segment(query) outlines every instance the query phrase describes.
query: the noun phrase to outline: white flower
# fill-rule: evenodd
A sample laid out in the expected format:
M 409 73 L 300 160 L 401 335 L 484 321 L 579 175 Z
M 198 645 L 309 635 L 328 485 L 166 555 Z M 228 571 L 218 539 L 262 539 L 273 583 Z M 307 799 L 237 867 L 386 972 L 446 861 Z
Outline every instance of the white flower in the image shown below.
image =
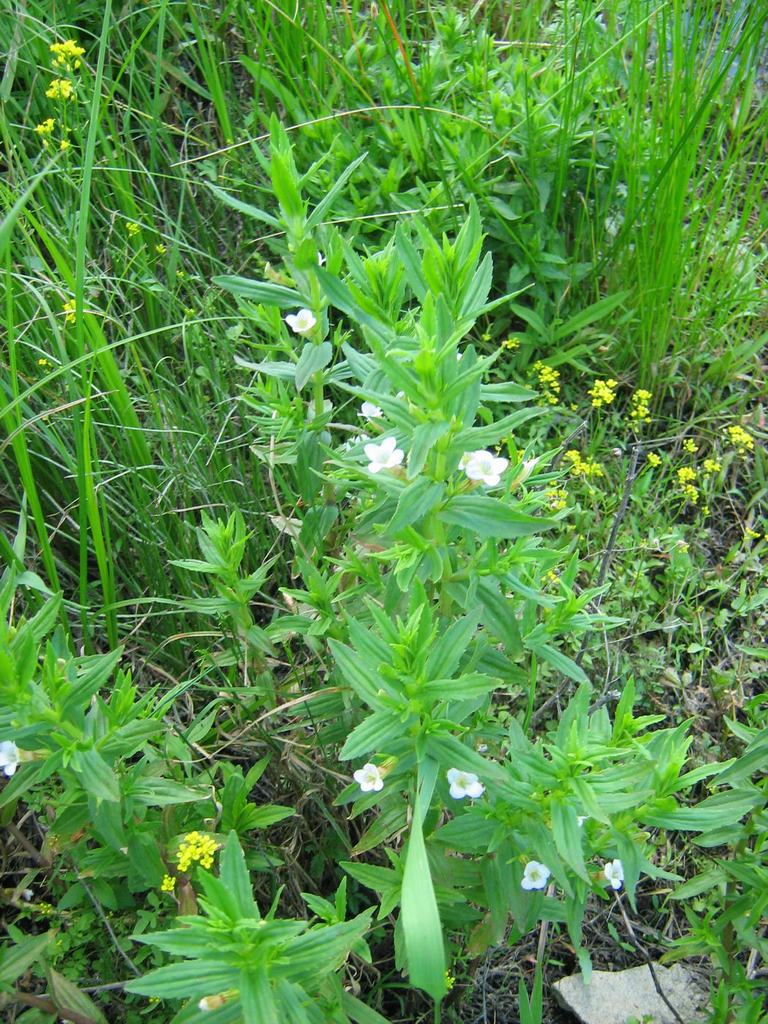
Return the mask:
M 317 264 L 322 267 L 326 261 L 324 254 L 318 250 L 317 257 Z
M 384 785 L 384 781 L 379 767 L 372 763 L 368 763 L 353 773 L 353 778 L 360 786 L 362 792 L 378 792 L 382 790 Z
M 366 401 L 364 401 L 361 406 L 360 415 L 367 419 L 376 419 L 384 417 L 382 409 L 373 403 Z
M 404 458 L 404 451 L 396 447 L 396 437 L 387 437 L 379 444 L 366 444 L 363 451 L 369 460 L 368 470 L 372 473 L 377 473 L 384 469 L 390 469 L 399 466 Z
M 481 481 L 488 486 L 496 486 L 500 481 L 501 473 L 508 467 L 508 459 L 494 456 L 491 452 L 479 450 L 466 454 L 462 458 L 464 465 L 459 464 L 469 479 L 473 481 Z
M 13 741 L 2 741 L 0 744 L 0 766 L 7 777 L 13 776 L 18 766 L 20 758 L 18 749 L 16 745 Z
M 526 890 L 542 889 L 546 888 L 551 872 L 547 866 L 539 862 L 532 860 L 527 863 L 524 869 L 524 873 L 521 883 L 521 887 Z
M 476 774 L 453 768 L 447 771 L 447 777 L 449 784 L 449 792 L 451 797 L 455 799 L 462 799 L 468 796 L 471 798 L 479 798 L 483 793 L 485 789 L 484 785 L 479 780 Z
M 624 880 L 624 874 L 622 862 L 618 858 L 605 863 L 603 871 L 604 875 L 614 890 L 619 890 Z
M 577 817 L 577 824 L 579 828 L 583 827 L 584 822 L 590 817 L 586 815 L 581 815 Z
M 310 310 L 305 308 L 300 310 L 297 314 L 289 314 L 284 317 L 285 321 L 294 332 L 300 335 L 308 334 L 315 326 L 317 322 L 316 318 Z
M 464 355 L 463 351 L 462 353 L 457 351 L 456 356 L 456 361 L 458 362 L 462 360 Z

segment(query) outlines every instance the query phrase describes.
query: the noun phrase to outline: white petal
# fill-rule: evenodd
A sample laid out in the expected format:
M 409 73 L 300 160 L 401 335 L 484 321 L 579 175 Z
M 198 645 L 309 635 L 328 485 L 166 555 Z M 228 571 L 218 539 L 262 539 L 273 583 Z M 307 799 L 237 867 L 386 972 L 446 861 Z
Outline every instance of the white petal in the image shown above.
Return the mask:
M 395 437 L 388 437 L 383 439 L 379 446 L 381 452 L 384 455 L 390 456 L 395 450 L 397 441 Z

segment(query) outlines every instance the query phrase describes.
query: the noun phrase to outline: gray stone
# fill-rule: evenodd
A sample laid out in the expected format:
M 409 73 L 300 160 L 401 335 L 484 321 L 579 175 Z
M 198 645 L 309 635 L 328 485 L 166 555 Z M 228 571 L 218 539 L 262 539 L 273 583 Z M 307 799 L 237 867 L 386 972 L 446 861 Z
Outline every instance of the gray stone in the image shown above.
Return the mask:
M 561 1006 L 572 1013 L 584 1024 L 626 1024 L 633 1019 L 644 1024 L 679 1024 L 679 1018 L 687 1024 L 693 1024 L 704 1019 L 708 992 L 684 966 L 675 963 L 670 969 L 654 962 L 653 967 L 662 991 L 680 1017 L 676 1019 L 655 988 L 649 967 L 645 965 L 616 972 L 593 971 L 589 986 L 584 985 L 581 974 L 574 975 L 558 980 L 553 986 L 555 997 Z

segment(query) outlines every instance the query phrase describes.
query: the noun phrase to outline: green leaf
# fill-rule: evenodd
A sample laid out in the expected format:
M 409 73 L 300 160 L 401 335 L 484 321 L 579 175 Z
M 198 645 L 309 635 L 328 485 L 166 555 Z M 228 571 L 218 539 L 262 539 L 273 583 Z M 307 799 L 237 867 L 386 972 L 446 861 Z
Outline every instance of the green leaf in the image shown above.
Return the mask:
M 604 298 L 583 309 L 557 328 L 553 333 L 553 340 L 558 341 L 575 333 L 592 323 L 604 318 L 620 305 L 630 295 L 627 290 Z
M 483 538 L 514 538 L 526 536 L 545 530 L 555 525 L 555 521 L 541 517 L 535 517 L 514 510 L 497 498 L 473 494 L 455 496 L 441 509 L 440 516 L 444 522 L 471 530 Z
M 413 479 L 422 471 L 428 455 L 436 443 L 450 428 L 450 424 L 446 421 L 435 423 L 425 423 L 420 425 L 413 431 L 411 444 L 408 456 L 408 478 Z
M 534 400 L 537 394 L 536 392 L 519 384 L 511 382 L 504 382 L 491 384 L 481 384 L 480 391 L 481 402 L 505 402 L 514 403 Z
M 183 785 L 172 780 L 160 778 L 146 778 L 135 783 L 131 790 L 130 794 L 133 800 L 142 805 L 160 807 L 203 800 L 209 797 L 210 793 L 201 788 L 195 789 Z M 146 723 L 150 726 L 154 726 L 152 732 L 156 731 L 157 727 L 155 723 Z
M 406 527 L 410 526 L 417 522 L 430 512 L 441 501 L 446 486 L 440 482 L 433 481 L 425 477 L 419 477 L 407 486 L 401 493 L 393 518 L 387 525 L 387 529 L 390 534 L 395 534 Z
M 423 815 L 429 803 L 423 790 L 424 776 L 424 765 L 420 769 L 421 788 L 415 804 L 405 863 L 401 895 L 401 914 L 410 982 L 428 993 L 438 1004 L 446 993 L 445 962 L 442 928 L 423 837 L 422 826 Z
M 321 222 L 327 211 L 329 211 L 334 201 L 343 189 L 354 172 L 368 157 L 365 151 L 347 166 L 327 193 L 307 219 L 306 226 L 306 234 L 312 232 Z
M 383 710 L 372 713 L 357 726 L 347 738 L 339 756 L 343 760 L 348 760 L 375 751 L 383 750 L 390 743 L 403 736 L 404 726 L 399 717 L 389 710 Z
M 113 770 L 94 748 L 83 751 L 75 751 L 71 763 L 73 768 L 79 773 L 83 787 L 88 793 L 97 799 L 115 802 L 120 801 L 120 791 L 117 778 Z
M 234 897 L 241 917 L 260 919 L 260 913 L 253 896 L 249 872 L 246 866 L 244 855 L 236 832 L 231 830 L 220 858 L 220 879 Z
M 386 1018 L 365 1004 L 345 990 L 342 993 L 342 1009 L 350 1018 L 356 1024 L 389 1024 Z
M 552 831 L 558 853 L 574 872 L 588 882 L 589 876 L 585 865 L 582 847 L 582 829 L 579 828 L 577 814 L 572 805 L 553 796 L 551 801 Z
M 380 683 L 376 671 L 365 659 L 361 658 L 357 652 L 335 640 L 329 639 L 329 646 L 336 662 L 343 682 L 352 688 L 365 703 L 377 710 L 384 708 L 378 694 Z
M 434 645 L 427 660 L 426 671 L 429 678 L 440 677 L 449 677 L 453 675 L 476 633 L 480 616 L 479 609 L 474 612 L 453 622 Z
M 268 804 L 260 807 L 248 807 L 248 827 L 253 829 L 258 828 L 265 828 L 273 824 L 292 816 L 296 813 L 292 807 L 281 805 Z
M 40 935 L 24 939 L 0 950 L 0 985 L 11 985 L 43 954 L 49 944 L 55 936 L 56 932 L 52 930 Z
M 254 280 L 238 276 L 225 275 L 213 277 L 213 284 L 241 297 L 261 304 L 277 306 L 281 308 L 302 308 L 305 304 L 303 298 L 297 291 L 274 283 Z
M 574 660 L 548 644 L 530 645 L 530 650 L 568 678 L 580 683 L 590 683 L 587 675 Z
M 297 390 L 301 391 L 312 376 L 324 368 L 332 360 L 333 350 L 331 343 L 326 341 L 319 344 L 309 343 L 304 345 L 295 369 L 295 382 Z
M 517 620 L 514 615 L 512 602 L 508 600 L 501 591 L 499 582 L 491 577 L 483 577 L 477 585 L 477 599 L 480 603 L 480 618 L 484 625 L 503 643 L 505 652 L 509 657 L 514 658 L 522 651 L 522 641 Z
M 688 807 L 670 806 L 668 810 L 663 807 L 664 801 L 659 801 L 638 809 L 637 816 L 642 823 L 668 829 L 705 832 L 734 825 L 747 813 L 761 804 L 764 798 L 757 789 L 731 790 L 708 798 L 697 805 Z
M 141 978 L 134 979 L 125 984 L 125 990 L 143 995 L 172 999 L 198 999 L 206 995 L 237 987 L 240 979 L 239 972 L 230 965 L 197 959 L 168 965 L 149 972 Z
M 242 1024 L 280 1024 L 280 1021 L 266 968 L 262 967 L 241 972 L 239 988 L 241 1005 L 243 1011 Z
M 267 224 L 277 230 L 281 229 L 280 221 L 276 218 L 262 210 L 250 204 L 243 202 L 224 190 L 221 189 L 211 183 L 207 183 L 207 186 L 213 194 L 229 207 L 236 210 L 244 215 Z
M 94 1024 L 107 1024 L 106 1018 L 86 993 L 82 992 L 78 987 L 53 969 L 48 966 L 46 973 L 49 985 L 49 995 L 62 1017 L 66 1018 L 69 1014 L 76 1015 L 82 1020 L 86 1020 Z
M 418 692 L 435 700 L 445 700 L 456 701 L 472 699 L 486 695 L 496 689 L 501 685 L 502 680 L 479 673 L 472 673 L 453 679 L 443 679 L 433 680 L 423 685 Z

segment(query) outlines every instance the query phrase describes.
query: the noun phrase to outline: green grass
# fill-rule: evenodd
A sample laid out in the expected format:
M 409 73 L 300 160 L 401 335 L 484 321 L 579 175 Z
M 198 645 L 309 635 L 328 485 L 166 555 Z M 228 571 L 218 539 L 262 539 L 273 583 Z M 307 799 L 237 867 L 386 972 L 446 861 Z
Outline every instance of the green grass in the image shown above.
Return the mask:
M 562 403 L 515 438 L 547 450 L 581 427 L 575 446 L 602 462 L 604 478 L 569 483 L 573 530 L 559 557 L 578 552 L 598 572 L 635 442 L 664 455 L 658 470 L 643 464 L 617 538 L 603 610 L 626 621 L 608 645 L 588 648 L 586 664 L 609 680 L 635 675 L 647 702 L 668 706 L 675 721 L 688 716 L 687 691 L 695 683 L 718 711 L 732 716 L 753 690 L 765 621 L 766 467 L 761 382 L 764 371 L 768 106 L 760 76 L 766 60 L 765 3 L 610 0 L 597 18 L 593 3 L 441 4 L 224 0 L 214 6 L 186 0 L 29 3 L 0 22 L 0 48 L 9 55 L 0 87 L 4 173 L 0 188 L 3 348 L 0 358 L 0 527 L 7 559 L 21 510 L 28 516 L 27 567 L 66 599 L 62 619 L 78 645 L 93 653 L 123 644 L 142 686 L 180 687 L 197 708 L 238 689 L 238 641 L 194 603 L 207 589 L 181 562 L 195 554 L 202 512 L 222 519 L 239 509 L 250 532 L 241 570 L 249 574 L 289 547 L 275 517 L 296 512 L 299 472 L 290 460 L 266 468 L 272 425 L 251 400 L 254 379 L 241 362 L 279 357 L 263 312 L 239 303 L 211 281 L 220 274 L 276 275 L 293 242 L 270 222 L 279 209 L 266 158 L 271 117 L 287 126 L 307 201 L 317 206 L 348 167 L 365 153 L 316 230 L 327 251 L 379 252 L 400 226 L 436 237 L 456 231 L 476 205 L 494 262 L 493 296 L 520 293 L 477 323 L 471 339 L 487 355 L 512 336 L 517 347 L 502 348 L 495 373 L 531 386 L 538 359 L 560 370 Z M 53 41 L 76 37 L 86 49 L 73 102 L 48 100 Z M 695 507 L 681 500 L 676 472 L 710 454 L 724 462 Z M 261 627 L 296 583 L 286 557 L 277 557 L 253 620 Z M 621 414 L 636 387 L 651 389 L 653 420 L 639 439 Z M 295 676 L 323 677 L 323 656 L 305 662 L 288 647 L 284 700 L 294 697 Z M 620 395 L 610 410 L 591 411 L 586 391 L 595 378 L 618 378 Z M 730 423 L 745 426 L 756 439 L 755 452 L 740 460 L 723 432 Z M 304 414 L 277 382 L 272 394 L 287 434 Z M 266 214 L 260 221 L 222 202 L 211 185 Z M 228 724 L 240 727 L 260 706 L 245 697 Z M 58 121 L 47 148 L 33 128 L 51 115 Z M 720 734 L 700 739 L 703 752 L 729 741 Z M 686 436 L 701 447 L 694 461 L 680 449 Z

